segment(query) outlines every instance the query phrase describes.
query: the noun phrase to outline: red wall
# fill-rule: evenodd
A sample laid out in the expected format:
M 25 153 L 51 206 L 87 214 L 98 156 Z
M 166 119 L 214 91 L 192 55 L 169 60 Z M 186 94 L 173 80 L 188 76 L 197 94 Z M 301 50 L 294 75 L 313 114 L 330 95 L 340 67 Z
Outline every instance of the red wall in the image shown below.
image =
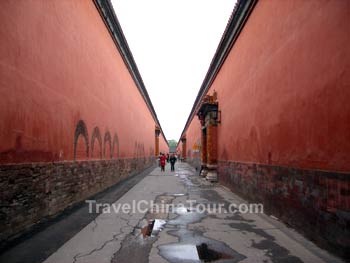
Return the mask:
M 201 142 L 201 128 L 200 123 L 197 117 L 195 115 L 195 117 L 191 123 L 186 131 L 186 147 L 187 151 L 186 153 L 187 159 L 191 159 L 195 157 L 199 157 L 199 155 L 197 156 L 195 156 L 194 149 L 195 144 L 199 146 L 200 146 Z M 180 150 L 182 150 L 182 145 L 181 147 L 180 145 Z M 190 157 L 189 155 L 190 152 Z M 181 145 L 181 141 L 180 144 Z
M 112 138 L 116 133 L 119 139 L 120 157 L 134 157 L 137 145 L 143 149 L 142 155 L 154 154 L 154 132 L 155 122 L 136 86 L 93 2 L 89 1 L 1 1 L 0 6 L 0 121 L 0 163 L 38 161 L 69 160 L 73 159 L 74 132 L 79 119 L 86 123 L 90 143 L 94 127 L 98 127 L 101 133 L 102 141 L 106 131 L 110 131 Z M 164 138 L 160 137 L 163 145 Z
M 166 141 L 162 135 L 160 135 L 159 140 L 159 151 L 163 153 L 168 153 L 169 151 L 169 147 Z
M 349 71 L 350 51 L 349 47 L 350 39 L 350 1 L 287 1 L 271 0 L 258 2 L 210 89 L 209 93 L 216 89 L 218 95 L 219 107 L 222 112 L 222 120 L 218 130 L 218 160 L 229 160 L 287 166 L 310 169 L 317 169 L 337 171 L 350 171 L 350 75 Z M 191 136 L 193 123 L 186 132 L 187 140 L 191 141 L 199 136 L 200 130 L 196 128 L 196 133 Z M 191 122 L 198 122 L 196 117 Z

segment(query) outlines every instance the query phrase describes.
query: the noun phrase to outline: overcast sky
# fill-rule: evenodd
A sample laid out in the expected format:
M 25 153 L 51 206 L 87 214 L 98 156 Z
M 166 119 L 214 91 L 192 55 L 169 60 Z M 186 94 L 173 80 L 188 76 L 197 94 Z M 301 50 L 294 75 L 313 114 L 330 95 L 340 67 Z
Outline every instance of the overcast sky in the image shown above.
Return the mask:
M 173 139 L 178 140 L 185 125 L 196 97 L 210 64 L 233 9 L 236 0 L 112 0 L 115 11 L 139 70 L 167 140 Z

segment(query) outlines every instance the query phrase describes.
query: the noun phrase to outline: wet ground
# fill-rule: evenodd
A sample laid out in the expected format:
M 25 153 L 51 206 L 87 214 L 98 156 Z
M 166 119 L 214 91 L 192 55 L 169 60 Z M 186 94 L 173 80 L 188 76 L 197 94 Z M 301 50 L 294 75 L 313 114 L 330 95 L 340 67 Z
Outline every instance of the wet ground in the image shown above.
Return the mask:
M 195 170 L 185 163 L 177 163 L 175 172 L 170 172 L 170 165 L 166 166 L 166 171 L 162 173 L 158 167 L 115 202 L 115 208 L 104 207 L 105 211 L 48 257 L 44 262 L 130 262 L 259 262 L 341 262 L 340 260 L 320 249 L 274 218 L 254 211 L 247 212 L 237 208 L 241 205 L 247 203 L 222 186 L 208 182 L 198 176 Z M 130 204 L 137 209 L 123 211 L 114 209 L 125 204 Z

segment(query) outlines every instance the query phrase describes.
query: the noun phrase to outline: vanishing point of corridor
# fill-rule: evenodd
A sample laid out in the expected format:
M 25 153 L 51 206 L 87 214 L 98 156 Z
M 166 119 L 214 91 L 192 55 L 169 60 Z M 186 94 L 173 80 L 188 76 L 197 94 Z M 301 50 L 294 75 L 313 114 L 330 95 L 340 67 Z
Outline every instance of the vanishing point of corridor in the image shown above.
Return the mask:
M 207 41 L 192 46 L 194 38 L 212 37 L 209 25 L 204 27 L 198 18 L 207 3 L 202 1 L 190 12 L 194 0 L 160 1 L 158 11 L 152 15 L 143 0 L 137 8 L 147 19 L 135 16 L 134 26 L 139 27 L 145 49 L 137 57 L 133 37 L 129 37 L 118 0 L 5 0 L 0 2 L 0 262 L 50 263 L 161 262 L 350 262 L 350 0 L 233 0 L 221 38 L 198 86 L 188 80 L 204 62 L 195 54 Z M 158 73 L 154 84 L 162 84 L 157 97 L 149 91 L 154 88 L 147 75 L 147 70 Z M 171 85 L 179 78 L 190 88 L 179 91 Z M 193 31 L 188 35 L 180 25 L 186 17 L 191 19 L 186 26 Z M 151 67 L 140 69 L 146 57 L 155 62 Z M 213 7 L 205 20 L 215 23 Z M 181 63 L 173 68 L 166 66 L 178 57 Z M 149 46 L 163 47 L 153 52 L 148 51 Z M 184 101 L 195 91 L 191 104 Z M 165 109 L 158 108 L 159 97 Z M 152 35 L 154 28 L 162 30 Z M 184 51 L 190 51 L 186 57 L 182 57 Z M 195 57 L 195 66 L 189 63 Z

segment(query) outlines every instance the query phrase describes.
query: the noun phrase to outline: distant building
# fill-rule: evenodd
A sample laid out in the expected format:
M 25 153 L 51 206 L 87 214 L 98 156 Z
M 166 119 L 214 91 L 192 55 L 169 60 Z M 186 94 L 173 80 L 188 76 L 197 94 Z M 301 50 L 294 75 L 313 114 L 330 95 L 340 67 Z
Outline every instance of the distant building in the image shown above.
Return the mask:
M 176 152 L 176 148 L 178 147 L 174 146 L 169 146 L 169 153 L 174 153 L 175 155 Z

